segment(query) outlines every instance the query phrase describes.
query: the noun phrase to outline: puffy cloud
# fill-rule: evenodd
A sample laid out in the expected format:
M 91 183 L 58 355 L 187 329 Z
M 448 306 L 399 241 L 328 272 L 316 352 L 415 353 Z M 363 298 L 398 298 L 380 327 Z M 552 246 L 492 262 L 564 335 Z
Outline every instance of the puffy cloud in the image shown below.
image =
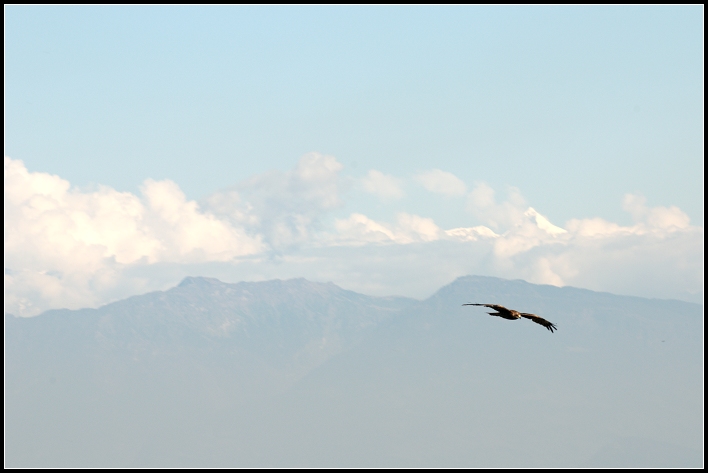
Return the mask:
M 414 179 L 418 182 L 428 191 L 449 196 L 462 196 L 466 194 L 467 190 L 466 186 L 463 181 L 456 177 L 454 174 L 437 169 L 433 169 L 418 174 Z
M 224 219 L 220 219 L 211 214 L 200 211 L 198 204 L 193 201 L 187 201 L 185 195 L 175 183 L 168 180 L 158 182 L 147 179 L 142 188 L 143 196 L 147 202 L 148 218 L 144 219 L 146 232 L 159 241 L 159 249 L 149 258 L 149 262 L 160 261 L 174 261 L 178 262 L 193 261 L 227 261 L 235 257 L 262 252 L 265 248 L 259 236 L 251 237 L 247 235 L 244 229 L 233 225 Z
M 375 170 L 370 170 L 365 178 L 361 178 L 361 187 L 368 193 L 373 194 L 385 200 L 392 199 L 400 199 L 405 195 L 401 187 L 401 180 L 392 176 L 383 174 L 382 172 Z
M 627 193 L 623 200 L 623 209 L 631 214 L 635 222 L 634 226 L 624 227 L 599 218 L 587 219 L 573 219 L 567 222 L 566 228 L 574 234 L 584 236 L 594 236 L 599 237 L 617 235 L 637 235 L 652 234 L 665 236 L 669 233 L 676 232 L 692 232 L 699 228 L 691 226 L 689 217 L 677 207 L 673 206 L 669 207 L 659 206 L 651 208 L 646 206 L 646 199 L 641 195 Z
M 513 215 L 518 218 L 513 224 L 509 230 L 503 234 L 501 238 L 497 239 L 494 248 L 495 255 L 503 258 L 507 258 L 519 253 L 525 252 L 535 247 L 543 244 L 556 243 L 562 241 L 559 237 L 567 233 L 567 230 L 557 227 L 549 222 L 547 218 L 540 214 L 532 207 L 528 207 L 523 213 L 519 212 L 513 212 Z
M 469 193 L 467 201 L 467 209 L 476 217 L 487 225 L 496 230 L 507 227 L 513 226 L 524 220 L 524 214 L 528 206 L 517 188 L 510 188 L 508 200 L 501 203 L 497 203 L 495 197 L 495 192 L 490 186 L 485 183 L 477 183 L 474 189 Z
M 451 239 L 455 239 L 461 241 L 477 241 L 483 238 L 495 238 L 499 236 L 486 226 L 476 226 L 475 227 L 465 228 L 456 228 L 445 231 L 445 234 Z
M 142 198 L 127 192 L 119 192 L 107 187 L 100 187 L 97 191 L 85 192 L 70 188 L 70 184 L 61 178 L 43 173 L 29 173 L 21 162 L 5 158 L 5 248 L 9 256 L 30 252 L 43 261 L 60 261 L 65 264 L 96 266 L 98 259 L 110 258 L 121 264 L 129 264 L 145 258 L 146 262 L 165 261 L 184 262 L 194 260 L 228 260 L 234 257 L 261 251 L 264 247 L 258 238 L 247 236 L 243 230 L 200 210 L 196 202 L 187 200 L 184 194 L 174 182 L 146 180 L 142 188 Z
M 584 219 L 580 220 L 576 219 L 572 219 L 566 223 L 566 228 L 576 236 L 585 237 L 599 236 L 624 233 L 631 234 L 632 230 L 620 226 L 620 225 L 606 221 L 600 218 L 592 218 L 590 219 Z
M 700 302 L 703 289 L 703 229 L 699 227 L 688 227 L 680 231 L 669 231 L 659 228 L 618 227 L 618 231 L 590 236 L 569 233 L 568 240 L 561 245 L 542 245 L 525 255 L 519 255 L 514 262 L 517 267 L 524 267 L 529 260 L 543 258 L 547 259 L 550 270 L 559 277 L 563 285 L 569 285 L 597 290 L 648 297 L 675 298 Z
M 45 303 L 52 307 L 74 307 L 101 299 L 104 292 L 110 290 L 124 265 L 161 262 L 190 263 L 206 261 L 227 261 L 233 258 L 262 251 L 264 246 L 259 237 L 246 235 L 245 230 L 201 211 L 195 202 L 187 200 L 177 185 L 170 181 L 145 180 L 141 197 L 106 187 L 90 192 L 72 189 L 69 183 L 59 177 L 43 173 L 29 173 L 21 161 L 5 158 L 4 206 L 5 222 L 4 246 L 5 250 L 6 290 L 10 296 L 8 310 L 23 312 L 33 305 L 41 308 Z
M 597 290 L 653 297 L 669 297 L 699 301 L 702 293 L 703 255 L 703 228 L 691 226 L 687 215 L 675 207 L 660 207 L 648 208 L 642 196 L 627 194 L 622 205 L 636 219 L 633 226 L 623 226 L 598 218 L 569 220 L 563 229 L 554 225 L 531 207 L 522 210 L 525 202 L 517 191 L 513 189 L 508 202 L 496 203 L 492 190 L 482 183 L 472 192 L 469 201 L 473 211 L 491 224 L 503 222 L 508 229 L 494 240 L 489 272 L 502 277 L 526 279 L 531 282 L 558 285 L 570 285 Z
M 690 220 L 688 216 L 678 208 L 673 206 L 667 208 L 662 206 L 651 208 L 646 207 L 646 200 L 644 196 L 637 194 L 628 194 L 624 196 L 623 204 L 623 208 L 631 214 L 636 222 L 645 224 L 655 228 L 672 229 L 683 229 L 689 226 Z
M 303 276 L 316 280 L 330 280 L 347 288 L 380 295 L 398 294 L 422 298 L 459 275 L 480 274 L 650 297 L 668 297 L 701 301 L 703 284 L 703 228 L 690 225 L 688 217 L 676 207 L 649 207 L 642 196 L 627 194 L 622 205 L 636 220 L 627 227 L 598 218 L 569 220 L 562 229 L 527 204 L 517 189 L 511 188 L 505 201 L 498 201 L 492 188 L 481 182 L 467 195 L 467 209 L 485 225 L 442 230 L 432 218 L 399 211 L 390 221 L 373 220 L 358 209 L 327 224 L 326 214 L 343 207 L 341 165 L 334 157 L 312 153 L 304 156 L 291 171 L 264 173 L 212 195 L 201 204 L 188 200 L 175 182 L 146 180 L 139 195 L 103 187 L 89 191 L 78 190 L 56 175 L 27 171 L 22 162 L 5 157 L 5 301 L 8 312 L 31 316 L 49 308 L 95 306 L 138 293 L 170 287 L 187 275 L 211 276 L 231 281 Z
M 335 226 L 337 232 L 336 243 L 348 244 L 358 246 L 368 243 L 395 242 L 396 237 L 393 231 L 387 226 L 374 221 L 362 214 L 355 213 L 346 219 L 336 219 Z
M 417 241 L 429 242 L 439 239 L 441 231 L 431 218 L 424 218 L 416 215 L 412 215 L 405 213 L 399 213 L 397 217 L 398 228 L 401 235 L 404 235 L 400 242 L 407 243 Z
M 294 245 L 310 242 L 321 227 L 320 216 L 326 212 L 342 205 L 340 194 L 341 183 L 338 175 L 343 167 L 334 157 L 312 152 L 302 157 L 294 169 L 288 172 L 273 171 L 253 177 L 227 190 L 217 192 L 207 198 L 204 203 L 206 209 L 215 214 L 229 219 L 236 224 L 250 225 L 273 248 L 284 249 Z
M 501 260 L 507 259 L 517 254 L 526 252 L 542 244 L 557 243 L 560 236 L 569 233 L 565 229 L 555 226 L 544 216 L 531 207 L 529 208 L 517 188 L 510 188 L 508 201 L 497 203 L 493 189 L 484 183 L 478 183 L 468 197 L 467 208 L 477 217 L 495 229 L 505 228 L 506 232 L 496 239 L 494 246 L 494 255 Z M 556 284 L 561 281 L 555 276 L 542 281 Z
M 358 246 L 370 243 L 386 243 L 407 244 L 417 242 L 428 242 L 438 240 L 442 232 L 432 219 L 404 213 L 397 214 L 397 221 L 394 225 L 376 222 L 361 214 L 356 213 L 345 219 L 339 219 L 334 222 L 337 233 L 331 241 L 336 245 L 341 244 Z

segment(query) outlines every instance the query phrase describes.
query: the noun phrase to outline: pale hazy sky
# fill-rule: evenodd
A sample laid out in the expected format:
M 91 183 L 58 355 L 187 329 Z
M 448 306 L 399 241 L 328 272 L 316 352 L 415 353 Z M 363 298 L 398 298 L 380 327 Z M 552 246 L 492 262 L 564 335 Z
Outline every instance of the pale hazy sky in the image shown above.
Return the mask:
M 703 279 L 703 7 L 247 7 L 9 7 L 5 8 L 5 278 L 7 310 L 30 315 L 47 308 L 95 305 L 139 292 L 168 287 L 189 273 L 231 280 L 303 276 L 374 294 L 395 293 L 422 297 L 461 274 L 484 274 L 635 295 L 702 300 Z

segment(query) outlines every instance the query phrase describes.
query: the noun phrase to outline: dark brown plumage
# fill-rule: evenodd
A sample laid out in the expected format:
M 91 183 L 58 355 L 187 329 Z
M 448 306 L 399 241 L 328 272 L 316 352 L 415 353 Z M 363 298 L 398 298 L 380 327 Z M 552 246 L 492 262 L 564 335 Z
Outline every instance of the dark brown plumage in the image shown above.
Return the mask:
M 504 306 L 493 304 L 487 304 L 467 303 L 462 306 L 484 306 L 495 310 L 497 312 L 488 312 L 489 315 L 501 317 L 510 320 L 515 320 L 522 317 L 530 320 L 543 326 L 552 332 L 558 328 L 552 323 L 534 314 L 526 313 L 522 313 L 515 310 L 505 308 Z

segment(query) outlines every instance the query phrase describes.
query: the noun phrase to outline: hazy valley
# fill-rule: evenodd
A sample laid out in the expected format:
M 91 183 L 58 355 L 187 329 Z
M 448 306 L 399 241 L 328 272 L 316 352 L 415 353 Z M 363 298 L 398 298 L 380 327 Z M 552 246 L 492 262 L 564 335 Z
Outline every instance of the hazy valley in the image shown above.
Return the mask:
M 458 279 L 423 301 L 399 297 L 372 297 L 304 279 L 228 284 L 210 278 L 188 278 L 173 289 L 136 296 L 95 309 L 49 311 L 35 318 L 5 317 L 6 466 L 548 466 L 702 466 L 703 439 L 703 308 L 699 304 L 623 296 L 469 275 Z M 508 321 L 486 315 L 484 308 L 460 306 L 467 302 L 493 302 L 541 315 L 559 326 L 555 334 L 527 320 Z

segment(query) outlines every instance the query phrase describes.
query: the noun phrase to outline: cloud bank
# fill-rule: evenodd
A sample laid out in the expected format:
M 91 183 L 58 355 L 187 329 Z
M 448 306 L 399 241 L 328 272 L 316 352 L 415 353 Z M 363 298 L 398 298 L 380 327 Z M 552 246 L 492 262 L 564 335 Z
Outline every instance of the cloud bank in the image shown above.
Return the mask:
M 690 225 L 689 217 L 676 207 L 648 207 L 643 196 L 627 194 L 622 204 L 635 220 L 632 226 L 624 226 L 598 218 L 571 220 L 559 227 L 527 204 L 519 191 L 512 188 L 506 201 L 497 201 L 493 188 L 478 182 L 471 191 L 456 176 L 436 169 L 411 178 L 431 192 L 447 196 L 466 196 L 466 211 L 476 225 L 442 229 L 432 217 L 399 211 L 391 221 L 376 221 L 354 207 L 345 218 L 332 218 L 332 212 L 353 208 L 355 197 L 347 204 L 347 191 L 343 185 L 342 166 L 334 157 L 311 153 L 303 156 L 292 170 L 265 172 L 198 202 L 188 200 L 175 182 L 145 179 L 139 196 L 105 187 L 85 192 L 56 175 L 28 171 L 21 161 L 5 157 L 5 311 L 28 317 L 51 308 L 94 307 L 141 292 L 168 288 L 187 275 L 213 276 L 229 281 L 298 277 L 334 282 L 346 288 L 377 295 L 401 294 L 421 298 L 460 275 L 481 274 L 555 285 L 567 285 L 631 295 L 702 301 L 703 280 L 703 228 Z M 402 179 L 371 170 L 359 189 L 386 199 L 403 199 Z
M 396 199 L 401 199 L 405 195 L 401 185 L 401 179 L 388 175 L 386 175 L 377 170 L 370 170 L 367 174 L 367 176 L 361 180 L 362 188 L 368 193 L 375 195 L 384 200 Z
M 433 169 L 418 174 L 414 179 L 427 190 L 431 192 L 441 194 L 447 196 L 462 196 L 466 194 L 467 190 L 466 186 L 463 181 L 456 177 L 454 174 L 437 169 Z

